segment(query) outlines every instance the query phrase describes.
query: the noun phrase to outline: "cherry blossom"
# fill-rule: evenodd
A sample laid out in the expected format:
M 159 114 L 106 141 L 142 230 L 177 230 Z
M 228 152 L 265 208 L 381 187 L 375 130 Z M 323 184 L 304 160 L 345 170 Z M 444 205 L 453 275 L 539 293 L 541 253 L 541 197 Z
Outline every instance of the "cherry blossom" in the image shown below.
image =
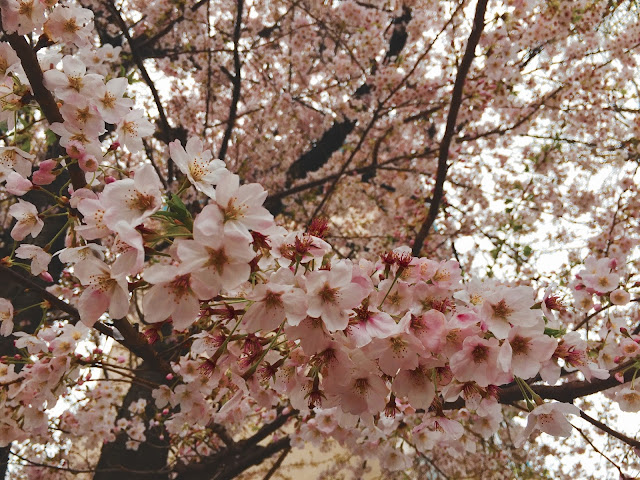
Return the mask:
M 87 286 L 80 297 L 78 304 L 78 308 L 82 321 L 88 326 L 92 326 L 107 310 L 111 317 L 116 319 L 124 317 L 129 309 L 129 295 L 126 278 L 122 276 L 113 277 L 108 265 L 98 259 L 89 258 L 76 264 L 74 268 L 74 273 L 83 285 Z
M 347 327 L 349 319 L 349 310 L 359 305 L 368 293 L 361 286 L 351 282 L 352 268 L 347 262 L 334 264 L 330 271 L 320 271 L 312 272 L 307 278 L 308 307 L 307 314 L 313 317 L 322 318 L 329 331 L 343 330 Z
M 133 153 L 135 153 L 143 149 L 142 138 L 150 135 L 155 131 L 150 122 L 144 116 L 144 111 L 139 109 L 135 109 L 127 113 L 118 124 L 117 128 L 117 132 L 119 140 L 123 144 Z
M 195 137 L 191 137 L 187 142 L 185 150 L 177 139 L 169 144 L 171 157 L 182 172 L 196 188 L 215 200 L 215 191 L 213 187 L 219 183 L 223 174 L 225 165 L 221 160 L 212 160 L 212 155 L 210 151 L 205 151 L 201 140 Z
M 13 330 L 14 326 L 13 321 L 14 310 L 11 301 L 5 298 L 0 298 L 0 318 L 1 322 L 0 329 L 0 334 L 5 337 L 11 334 Z
M 579 415 L 580 411 L 577 407 L 571 404 L 559 402 L 553 402 L 540 405 L 530 412 L 527 418 L 527 425 L 519 438 L 516 442 L 520 445 L 528 438 L 531 433 L 538 430 L 554 436 L 567 437 L 571 434 L 573 428 L 570 422 L 567 420 L 566 415 Z
M 17 222 L 11 232 L 11 237 L 17 241 L 21 241 L 29 235 L 33 237 L 37 237 L 44 227 L 44 221 L 39 217 L 37 209 L 32 203 L 21 200 L 20 200 L 9 208 L 9 214 L 17 220 Z
M 17 258 L 26 259 L 31 259 L 31 273 L 36 276 L 40 275 L 41 273 L 46 272 L 52 257 L 51 255 L 40 247 L 33 245 L 24 244 L 16 249 L 15 254 Z

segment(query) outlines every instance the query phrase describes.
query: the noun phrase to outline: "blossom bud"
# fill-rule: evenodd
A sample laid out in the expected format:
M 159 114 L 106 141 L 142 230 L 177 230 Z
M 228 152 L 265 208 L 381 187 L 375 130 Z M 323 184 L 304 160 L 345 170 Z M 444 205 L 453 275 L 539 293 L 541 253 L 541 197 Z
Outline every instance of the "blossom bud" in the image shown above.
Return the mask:
M 121 146 L 120 142 L 116 141 L 109 146 L 109 150 L 112 151 L 116 150 L 117 149 Z
M 104 178 L 105 184 L 109 184 L 114 182 L 117 180 L 112 176 L 105 176 Z
M 45 271 L 40 274 L 39 277 L 43 280 L 50 283 L 53 282 L 53 278 L 49 272 Z
M 172 373 L 168 373 L 170 374 L 167 374 L 165 378 L 170 381 L 173 380 L 174 376 Z

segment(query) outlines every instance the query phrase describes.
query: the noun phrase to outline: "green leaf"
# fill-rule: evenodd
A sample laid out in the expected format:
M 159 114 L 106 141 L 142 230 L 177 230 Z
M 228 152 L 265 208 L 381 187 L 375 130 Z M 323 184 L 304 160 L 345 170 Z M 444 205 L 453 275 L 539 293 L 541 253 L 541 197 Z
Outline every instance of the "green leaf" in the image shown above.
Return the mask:
M 48 129 L 47 129 L 45 134 L 46 138 L 46 142 L 47 146 L 53 145 L 57 142 L 58 138 L 56 134 L 52 131 Z
M 557 329 L 545 328 L 544 333 L 545 335 L 556 338 L 560 338 L 566 334 L 566 330 L 565 328 L 561 329 Z

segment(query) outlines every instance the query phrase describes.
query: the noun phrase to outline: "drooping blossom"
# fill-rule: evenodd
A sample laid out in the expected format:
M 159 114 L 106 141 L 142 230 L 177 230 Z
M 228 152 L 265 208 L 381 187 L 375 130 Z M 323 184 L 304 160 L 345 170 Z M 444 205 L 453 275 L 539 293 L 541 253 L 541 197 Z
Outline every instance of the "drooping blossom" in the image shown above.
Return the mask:
M 29 235 L 35 238 L 38 236 L 44 226 L 44 222 L 39 216 L 37 209 L 32 203 L 21 200 L 18 200 L 18 202 L 10 206 L 8 212 L 17 221 L 11 232 L 11 237 L 17 241 L 21 241 Z
M 580 410 L 574 405 L 568 403 L 558 402 L 553 402 L 540 405 L 530 412 L 527 418 L 527 425 L 521 435 L 516 439 L 515 444 L 518 449 L 523 444 L 534 431 L 538 430 L 553 436 L 562 437 L 570 437 L 573 427 L 567 419 L 565 415 L 580 415 Z
M 14 309 L 11 301 L 5 298 L 0 298 L 0 334 L 6 337 L 12 333 L 14 324 L 13 323 Z
M 17 258 L 26 259 L 31 260 L 31 271 L 32 275 L 37 276 L 46 271 L 53 256 L 38 246 L 29 244 L 22 244 L 17 248 L 15 253 Z

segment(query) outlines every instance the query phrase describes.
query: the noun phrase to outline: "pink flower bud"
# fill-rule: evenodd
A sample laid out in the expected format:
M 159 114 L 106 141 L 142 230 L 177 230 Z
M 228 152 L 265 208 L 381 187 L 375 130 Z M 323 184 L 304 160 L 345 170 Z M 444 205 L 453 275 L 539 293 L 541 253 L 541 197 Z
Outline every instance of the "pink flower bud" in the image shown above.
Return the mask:
M 49 272 L 45 271 L 40 274 L 39 277 L 43 280 L 50 283 L 53 282 L 53 278 Z
M 165 378 L 170 381 L 171 380 L 174 378 L 174 375 L 170 373 L 168 374 L 167 374 Z
M 33 183 L 37 185 L 50 185 L 55 179 L 57 176 L 50 172 L 57 166 L 57 162 L 51 159 L 50 160 L 46 160 L 40 163 L 39 168 L 33 175 L 32 178 Z
M 109 148 L 110 151 L 113 151 L 117 149 L 121 146 L 120 142 L 116 141 L 112 143 Z
M 105 176 L 104 178 L 105 184 L 110 184 L 116 181 L 116 179 L 112 176 Z

